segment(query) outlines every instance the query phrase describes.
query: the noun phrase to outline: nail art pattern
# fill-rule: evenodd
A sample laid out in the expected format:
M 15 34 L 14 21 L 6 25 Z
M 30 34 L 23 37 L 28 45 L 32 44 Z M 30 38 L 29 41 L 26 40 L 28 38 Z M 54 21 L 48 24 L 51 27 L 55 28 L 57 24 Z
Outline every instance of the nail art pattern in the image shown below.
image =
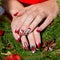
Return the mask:
M 32 46 L 31 49 L 32 53 L 35 53 L 36 50 L 34 46 Z
M 24 48 L 27 52 L 29 50 L 28 47 L 28 46 L 27 42 L 24 42 Z
M 28 28 L 26 32 L 26 35 L 30 33 L 31 32 L 31 28 Z

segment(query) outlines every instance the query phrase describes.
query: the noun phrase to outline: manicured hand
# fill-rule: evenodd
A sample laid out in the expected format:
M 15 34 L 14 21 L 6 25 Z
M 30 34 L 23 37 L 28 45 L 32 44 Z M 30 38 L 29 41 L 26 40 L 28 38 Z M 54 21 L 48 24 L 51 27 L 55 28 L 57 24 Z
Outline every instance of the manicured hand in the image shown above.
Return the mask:
M 27 38 L 26 37 L 25 35 L 23 35 L 21 36 L 21 34 L 19 35 L 19 27 L 21 27 L 22 24 L 21 22 L 23 22 L 24 20 L 23 21 L 22 20 L 20 20 L 22 18 L 22 16 L 21 17 L 16 18 L 17 20 L 13 20 L 13 22 L 11 24 L 13 35 L 15 39 L 16 39 L 17 41 L 20 42 L 21 39 L 21 40 L 23 47 L 25 50 L 29 50 L 29 45 L 30 45 L 30 48 L 33 54 L 36 51 L 36 48 L 40 48 L 41 47 L 41 36 L 40 36 L 40 32 L 38 32 L 36 31 L 38 27 L 37 28 L 35 28 L 35 30 L 29 34 L 27 35 Z M 28 40 L 27 39 L 28 38 Z M 29 41 L 29 42 L 28 42 Z
M 29 45 L 30 45 L 30 48 L 33 54 L 36 51 L 36 48 L 40 49 L 41 46 L 41 36 L 40 36 L 40 32 L 38 32 L 36 31 L 38 27 L 34 29 L 34 31 L 29 34 L 28 34 L 26 39 L 26 36 L 21 34 L 19 35 L 19 30 L 20 28 L 18 28 L 22 26 L 22 23 L 21 22 L 24 22 L 24 17 L 23 20 L 19 20 L 22 19 L 22 16 L 19 17 L 14 19 L 11 24 L 11 28 L 12 28 L 13 35 L 14 37 L 19 43 L 21 39 L 21 40 L 23 47 L 25 50 L 29 50 Z M 27 39 L 28 38 L 28 40 Z M 25 17 L 26 18 L 26 17 Z M 22 36 L 21 35 L 22 35 Z M 29 42 L 28 41 L 29 41 Z
M 20 20 L 22 21 L 19 28 L 20 28 L 19 32 L 24 32 L 21 34 L 26 34 L 26 35 L 34 30 L 38 25 L 40 23 L 43 21 L 42 25 L 41 23 L 40 26 L 41 27 L 37 28 L 37 31 L 41 31 L 45 29 L 53 20 L 57 15 L 58 11 L 58 7 L 56 1 L 52 1 L 48 0 L 48 1 L 41 3 L 40 3 L 33 5 L 27 7 L 29 8 L 27 8 L 25 13 L 23 14 Z M 47 19 L 44 19 L 45 18 Z M 24 25 L 21 25 L 22 24 Z
M 40 49 L 41 47 L 41 38 L 40 33 L 36 31 L 37 27 L 34 31 L 27 35 L 27 38 L 26 37 L 26 36 L 22 36 L 21 39 L 22 44 L 24 49 L 27 50 L 29 50 L 29 45 L 30 47 L 30 48 L 33 54 L 35 52 L 37 48 Z M 28 38 L 28 41 L 27 39 Z

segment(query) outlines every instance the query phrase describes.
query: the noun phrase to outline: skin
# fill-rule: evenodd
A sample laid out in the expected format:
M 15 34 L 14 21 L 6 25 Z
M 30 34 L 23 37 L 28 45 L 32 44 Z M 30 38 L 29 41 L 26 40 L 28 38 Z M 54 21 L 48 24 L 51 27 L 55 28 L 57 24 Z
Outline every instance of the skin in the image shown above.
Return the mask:
M 14 19 L 14 15 L 12 15 L 19 11 L 23 9 L 25 7 L 23 5 L 16 0 L 2 0 L 3 5 L 7 12 L 11 14 Z
M 27 46 L 27 48 L 30 43 L 30 47 L 34 46 L 36 49 L 36 45 L 41 44 L 41 38 L 40 33 L 35 30 L 40 30 L 41 31 L 45 29 L 53 20 L 57 15 L 58 11 L 58 7 L 56 1 L 57 0 L 49 0 L 45 2 L 32 5 L 25 7 L 20 3 L 19 5 L 19 2 L 17 0 L 13 0 L 13 1 L 13 2 L 17 3 L 16 4 L 15 6 L 14 3 L 11 3 L 12 1 L 12 0 L 10 0 L 9 0 L 9 4 L 8 5 L 9 5 L 9 9 L 6 8 L 8 6 L 6 4 L 6 7 L 5 6 L 6 10 L 8 10 L 11 15 L 13 16 L 13 20 L 11 24 L 11 26 L 14 38 L 17 40 L 18 40 L 18 38 L 21 38 L 22 43 L 23 47 L 26 46 L 24 44 L 25 42 Z M 25 34 L 28 29 L 29 27 L 31 30 L 27 36 L 28 40 L 27 42 L 27 40 L 25 35 L 24 35 L 21 37 L 18 35 L 20 34 L 15 33 L 15 30 L 22 30 L 20 29 L 24 30 Z M 13 13 L 14 14 L 16 12 L 18 11 L 19 13 L 17 17 L 14 17 Z M 38 24 L 42 22 L 40 21 L 43 21 L 44 18 L 46 18 L 42 24 L 38 27 Z M 29 44 L 28 43 L 29 40 Z M 19 7 L 21 8 L 18 8 Z

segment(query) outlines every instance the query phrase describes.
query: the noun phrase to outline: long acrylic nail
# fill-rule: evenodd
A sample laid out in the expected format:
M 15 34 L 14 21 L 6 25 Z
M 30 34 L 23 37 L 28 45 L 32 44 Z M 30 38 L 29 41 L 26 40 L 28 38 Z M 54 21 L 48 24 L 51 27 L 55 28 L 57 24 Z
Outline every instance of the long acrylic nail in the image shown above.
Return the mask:
M 41 43 L 37 44 L 37 48 L 40 49 L 41 48 L 41 44 L 39 44 Z
M 16 16 L 17 16 L 19 12 L 17 12 L 13 15 Z
M 27 42 L 24 42 L 24 48 L 27 52 L 29 50 Z
M 26 35 L 30 33 L 31 32 L 31 28 L 28 28 L 26 32 Z
M 36 51 L 34 46 L 32 46 L 31 49 L 32 53 L 36 53 L 34 52 Z

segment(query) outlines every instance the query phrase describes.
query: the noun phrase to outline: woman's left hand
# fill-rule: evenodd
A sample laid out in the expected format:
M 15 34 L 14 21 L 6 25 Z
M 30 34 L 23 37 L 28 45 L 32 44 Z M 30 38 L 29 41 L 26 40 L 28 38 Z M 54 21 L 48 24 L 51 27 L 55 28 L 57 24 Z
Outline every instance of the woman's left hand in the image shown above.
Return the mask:
M 39 28 L 37 28 L 37 30 L 38 32 L 44 30 L 53 20 L 57 15 L 58 11 L 58 7 L 56 1 L 54 0 L 52 1 L 48 0 L 48 1 L 41 3 L 40 3 L 33 5 L 27 7 L 29 8 L 27 8 L 25 13 L 24 14 L 28 17 L 25 18 L 25 22 L 21 24 L 23 24 L 20 28 L 20 32 L 22 29 L 25 33 L 26 34 L 27 34 L 31 32 L 36 28 L 39 23 L 41 23 L 44 19 L 45 18 L 46 18 L 45 21 L 41 24 Z M 23 14 L 22 17 L 23 18 L 24 18 Z

